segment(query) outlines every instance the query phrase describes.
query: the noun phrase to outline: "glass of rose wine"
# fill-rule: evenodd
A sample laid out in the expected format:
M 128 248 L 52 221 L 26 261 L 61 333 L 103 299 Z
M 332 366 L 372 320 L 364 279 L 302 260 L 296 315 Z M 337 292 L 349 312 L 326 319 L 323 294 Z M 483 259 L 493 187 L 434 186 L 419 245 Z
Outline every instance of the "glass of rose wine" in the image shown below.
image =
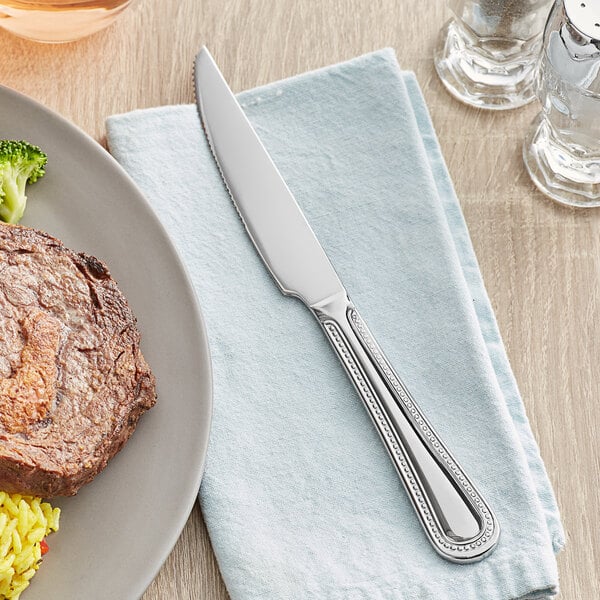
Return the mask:
M 0 0 L 0 26 L 9 31 L 19 36 L 41 42 L 56 43 L 72 41 L 96 32 L 113 22 L 117 16 L 135 0 Z

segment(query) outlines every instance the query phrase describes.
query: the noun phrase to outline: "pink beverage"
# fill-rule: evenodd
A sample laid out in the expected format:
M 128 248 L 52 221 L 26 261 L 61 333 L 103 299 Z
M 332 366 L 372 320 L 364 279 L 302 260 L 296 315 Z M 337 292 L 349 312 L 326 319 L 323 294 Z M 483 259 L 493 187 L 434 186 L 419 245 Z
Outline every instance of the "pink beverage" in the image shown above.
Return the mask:
M 96 32 L 110 24 L 127 6 L 131 4 L 132 0 L 0 0 L 0 26 L 9 31 L 19 36 L 42 42 L 55 43 L 72 41 Z

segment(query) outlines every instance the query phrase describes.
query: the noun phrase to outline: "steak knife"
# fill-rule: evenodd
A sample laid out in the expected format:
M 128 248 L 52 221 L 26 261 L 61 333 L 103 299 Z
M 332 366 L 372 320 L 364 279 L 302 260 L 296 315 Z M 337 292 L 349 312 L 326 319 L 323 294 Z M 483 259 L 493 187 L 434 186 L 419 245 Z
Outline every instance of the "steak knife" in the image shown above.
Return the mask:
M 395 467 L 430 543 L 443 558 L 458 563 L 474 562 L 488 555 L 496 546 L 500 531 L 496 517 L 487 503 L 425 417 L 362 319 L 296 201 L 245 115 L 207 49 L 202 47 L 195 60 L 195 90 L 201 121 L 217 165 L 236 208 L 255 247 L 283 294 L 299 298 L 315 316 L 364 404 Z

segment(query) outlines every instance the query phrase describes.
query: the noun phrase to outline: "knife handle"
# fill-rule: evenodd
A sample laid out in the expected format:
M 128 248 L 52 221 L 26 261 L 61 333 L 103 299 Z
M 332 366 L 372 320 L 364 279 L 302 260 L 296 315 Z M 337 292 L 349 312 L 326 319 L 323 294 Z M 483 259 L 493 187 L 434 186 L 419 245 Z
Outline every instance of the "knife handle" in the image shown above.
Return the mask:
M 445 559 L 459 563 L 474 562 L 482 559 L 494 549 L 499 537 L 499 525 L 491 509 L 427 420 L 383 353 L 356 309 L 344 293 L 311 308 L 321 325 L 361 398 L 389 454 L 429 540 L 437 552 Z

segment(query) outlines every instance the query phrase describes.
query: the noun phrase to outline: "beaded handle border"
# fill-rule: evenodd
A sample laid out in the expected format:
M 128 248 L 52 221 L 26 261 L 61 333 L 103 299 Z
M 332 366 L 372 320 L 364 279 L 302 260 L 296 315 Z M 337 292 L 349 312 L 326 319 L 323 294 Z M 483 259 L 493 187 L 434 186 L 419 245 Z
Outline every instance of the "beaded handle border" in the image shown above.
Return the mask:
M 431 426 L 390 364 L 354 306 L 348 302 L 345 322 L 324 312 L 317 313 L 317 317 L 358 392 L 379 433 L 401 479 L 428 538 L 437 552 L 445 558 L 454 562 L 473 562 L 481 559 L 492 551 L 498 541 L 499 527 L 496 518 L 483 498 Z M 424 475 L 413 462 L 403 439 L 390 416 L 389 406 L 372 380 L 374 375 L 365 366 L 365 356 L 377 372 L 397 407 L 415 432 L 423 445 L 438 464 L 478 524 L 476 533 L 465 539 L 455 536 L 440 516 L 440 511 L 428 490 Z

